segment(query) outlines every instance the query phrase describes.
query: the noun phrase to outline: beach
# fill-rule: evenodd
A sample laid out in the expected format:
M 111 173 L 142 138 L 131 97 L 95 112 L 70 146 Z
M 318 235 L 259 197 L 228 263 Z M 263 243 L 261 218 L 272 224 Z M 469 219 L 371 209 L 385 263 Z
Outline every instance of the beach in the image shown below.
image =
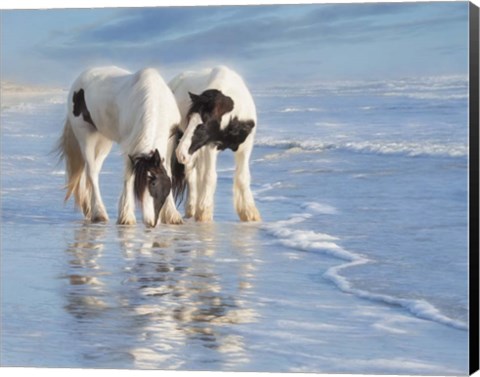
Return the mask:
M 64 167 L 51 152 L 61 132 L 66 110 L 66 89 L 26 89 L 2 84 L 1 136 L 2 366 L 201 370 L 228 371 L 460 375 L 468 371 L 468 217 L 467 188 L 468 166 L 468 79 L 462 76 L 438 76 L 379 81 L 333 81 L 294 86 L 251 87 L 258 111 L 258 128 L 251 162 L 252 188 L 263 222 L 241 224 L 232 206 L 234 163 L 232 151 L 222 152 L 218 162 L 218 180 L 213 224 L 200 224 L 188 219 L 182 226 L 160 225 L 153 229 L 145 228 L 137 211 L 137 226 L 115 225 L 123 171 L 121 151 L 115 146 L 105 163 L 100 178 L 101 193 L 111 220 L 108 224 L 87 224 L 71 202 L 63 204 L 65 175 Z

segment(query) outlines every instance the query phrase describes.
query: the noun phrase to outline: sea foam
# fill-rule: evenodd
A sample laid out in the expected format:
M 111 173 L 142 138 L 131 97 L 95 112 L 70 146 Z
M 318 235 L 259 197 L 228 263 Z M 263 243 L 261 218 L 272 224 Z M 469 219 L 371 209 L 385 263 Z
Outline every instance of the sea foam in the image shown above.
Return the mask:
M 419 318 L 432 321 L 463 330 L 468 330 L 468 325 L 462 321 L 450 318 L 429 302 L 423 299 L 407 299 L 390 295 L 371 292 L 357 288 L 340 272 L 344 270 L 373 262 L 372 260 L 361 254 L 347 250 L 341 246 L 339 238 L 325 233 L 316 232 L 312 230 L 296 229 L 291 227 L 297 225 L 313 217 L 312 212 L 318 214 L 333 214 L 337 212 L 335 208 L 325 204 L 314 202 L 307 202 L 300 205 L 306 212 L 292 215 L 289 219 L 263 225 L 263 229 L 285 247 L 308 252 L 317 252 L 347 261 L 348 262 L 329 268 L 323 275 L 326 279 L 331 281 L 341 290 L 361 298 L 386 304 L 402 307 L 412 314 Z

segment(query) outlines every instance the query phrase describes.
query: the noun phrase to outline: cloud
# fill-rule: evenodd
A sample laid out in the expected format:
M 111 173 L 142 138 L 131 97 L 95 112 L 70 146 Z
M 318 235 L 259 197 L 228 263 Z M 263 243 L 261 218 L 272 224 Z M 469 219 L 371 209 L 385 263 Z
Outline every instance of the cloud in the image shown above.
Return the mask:
M 121 40 L 121 41 L 140 42 L 173 32 L 177 32 L 191 28 L 198 28 L 203 23 L 213 22 L 220 14 L 221 10 L 219 8 L 211 9 L 204 7 L 194 8 L 166 7 L 164 8 L 140 8 L 124 10 L 121 11 L 118 18 L 104 25 L 92 29 L 83 34 L 78 36 L 81 41 L 88 42 L 109 42 Z
M 41 47 L 41 54 L 80 66 L 88 61 L 133 63 L 140 61 L 169 65 L 180 65 L 198 61 L 236 61 L 250 67 L 256 62 L 269 60 L 275 64 L 295 65 L 294 70 L 311 68 L 315 61 L 320 62 L 322 54 L 343 49 L 344 53 L 339 53 L 339 58 L 344 58 L 348 49 L 358 50 L 358 47 L 412 39 L 411 44 L 427 43 L 429 39 L 438 43 L 442 40 L 441 35 L 456 25 L 464 25 L 468 17 L 468 8 L 464 3 L 448 4 L 409 3 L 405 4 L 347 4 L 280 6 L 180 7 L 123 9 L 107 22 L 72 32 L 68 35 L 60 35 Z M 263 70 L 270 69 L 264 65 Z

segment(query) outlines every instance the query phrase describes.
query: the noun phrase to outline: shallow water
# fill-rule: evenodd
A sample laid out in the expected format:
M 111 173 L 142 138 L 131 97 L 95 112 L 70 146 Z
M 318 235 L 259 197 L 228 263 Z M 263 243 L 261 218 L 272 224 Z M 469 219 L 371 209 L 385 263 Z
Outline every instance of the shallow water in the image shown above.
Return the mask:
M 467 288 L 467 195 L 466 80 L 456 77 L 398 82 L 340 83 L 302 88 L 259 88 L 254 92 L 259 112 L 257 144 L 252 157 L 253 190 L 264 221 L 258 224 L 242 224 L 236 219 L 231 200 L 233 165 L 231 152 L 221 154 L 214 224 L 165 225 L 151 231 L 142 225 L 121 228 L 114 223 L 123 170 L 117 148 L 106 161 L 101 178 L 102 194 L 112 221 L 105 225 L 86 225 L 70 203 L 63 207 L 64 170 L 49 153 L 59 135 L 64 115 L 63 97 L 57 93 L 11 103 L 1 111 L 2 183 L 2 335 L 1 364 L 7 366 L 82 367 L 337 373 L 462 374 L 467 371 L 468 321 Z
M 68 226 L 45 224 L 4 227 L 4 233 L 17 240 L 16 246 L 4 241 L 4 289 L 3 304 L 4 322 L 2 363 L 12 365 L 114 368 L 149 368 L 195 370 L 290 371 L 396 373 L 459 373 L 465 360 L 460 348 L 465 338 L 463 331 L 415 318 L 398 307 L 378 304 L 340 293 L 334 285 L 325 282 L 324 271 L 338 263 L 334 258 L 324 258 L 277 245 L 263 235 L 258 226 L 230 223 L 201 226 L 195 224 L 153 231 L 137 227 L 120 227 L 75 223 Z M 27 232 L 33 240 L 21 242 Z

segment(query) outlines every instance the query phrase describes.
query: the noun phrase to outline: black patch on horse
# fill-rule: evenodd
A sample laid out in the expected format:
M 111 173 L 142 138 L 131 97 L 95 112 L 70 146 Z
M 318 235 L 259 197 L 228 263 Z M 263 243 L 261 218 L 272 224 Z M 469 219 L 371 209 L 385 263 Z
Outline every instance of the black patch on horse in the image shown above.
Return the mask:
M 194 132 L 189 150 L 189 154 L 192 154 L 205 145 L 210 144 L 215 144 L 218 150 L 230 149 L 234 152 L 238 150 L 239 146 L 244 142 L 255 126 L 255 122 L 252 120 L 241 121 L 235 116 L 224 129 L 220 129 L 220 123 L 214 120 L 198 125 Z
M 217 145 L 217 149 L 221 150 L 230 149 L 235 152 L 243 142 L 244 142 L 255 126 L 255 122 L 253 120 L 241 121 L 236 117 L 231 119 L 229 123 L 225 129 L 221 130 L 221 138 Z
M 198 95 L 188 92 L 192 103 L 187 114 L 188 121 L 193 113 L 198 113 L 201 117 L 202 121 L 206 123 L 211 120 L 215 120 L 220 122 L 223 115 L 233 110 L 234 106 L 234 102 L 231 97 L 225 95 L 220 91 L 216 89 L 209 89 Z
M 209 89 L 198 95 L 189 92 L 192 103 L 187 114 L 188 121 L 193 113 L 199 113 L 203 123 L 197 126 L 194 132 L 191 145 L 188 152 L 192 154 L 205 145 L 213 143 L 220 150 L 230 149 L 236 152 L 240 145 L 244 142 L 255 126 L 255 122 L 252 120 L 241 121 L 236 117 L 230 120 L 229 124 L 222 131 L 220 128 L 221 120 L 223 115 L 233 110 L 234 106 L 234 102 L 230 97 L 225 95 L 220 91 L 216 89 Z
M 211 143 L 215 143 L 221 140 L 222 136 L 222 132 L 220 129 L 220 123 L 216 120 L 211 120 L 206 123 L 203 123 L 197 126 L 192 137 L 192 141 L 188 151 L 191 155 L 199 149 L 204 146 Z
M 77 92 L 74 92 L 73 97 L 73 115 L 77 117 L 81 115 L 82 115 L 84 121 L 90 123 L 93 127 L 97 128 L 96 127 L 87 108 L 85 100 L 84 91 L 85 90 L 81 89 Z

